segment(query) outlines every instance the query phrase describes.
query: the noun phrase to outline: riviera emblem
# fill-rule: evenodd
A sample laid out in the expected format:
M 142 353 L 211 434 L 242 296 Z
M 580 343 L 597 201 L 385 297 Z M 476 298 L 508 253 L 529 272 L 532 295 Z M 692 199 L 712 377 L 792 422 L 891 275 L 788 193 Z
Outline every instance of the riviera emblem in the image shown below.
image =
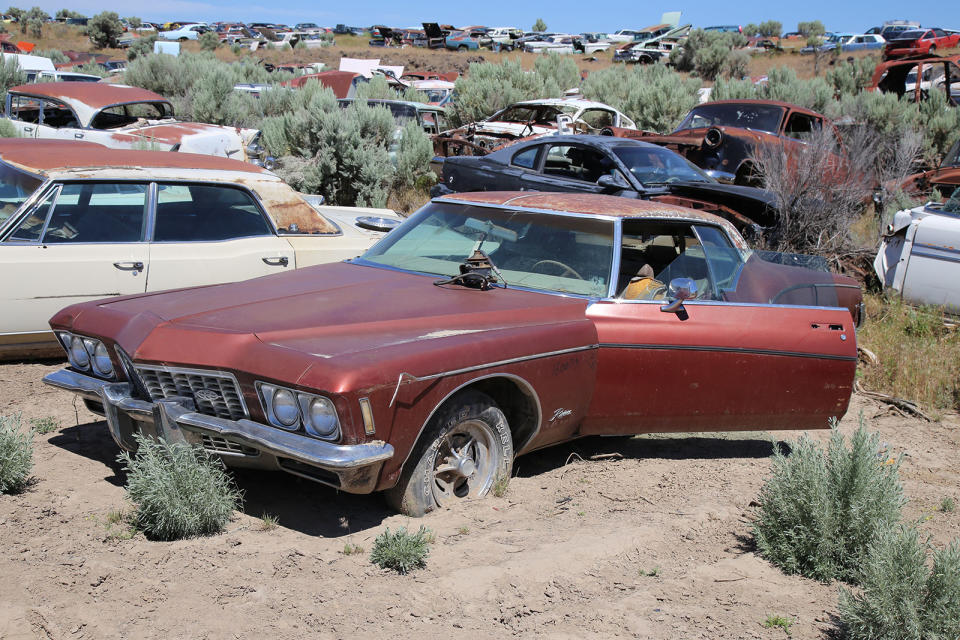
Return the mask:
M 553 422 L 559 419 L 564 418 L 572 414 L 572 410 L 563 408 L 559 408 L 554 411 L 552 418 L 548 422 Z

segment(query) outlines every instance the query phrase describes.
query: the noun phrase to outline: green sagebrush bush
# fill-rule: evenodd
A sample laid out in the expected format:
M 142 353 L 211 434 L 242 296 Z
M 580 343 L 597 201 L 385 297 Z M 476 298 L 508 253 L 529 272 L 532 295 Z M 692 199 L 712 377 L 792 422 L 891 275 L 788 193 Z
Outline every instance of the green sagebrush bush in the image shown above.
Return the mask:
M 539 56 L 532 72 L 523 69 L 518 59 L 507 60 L 502 63 L 471 63 L 468 74 L 457 79 L 456 84 L 457 99 L 450 111 L 451 122 L 456 126 L 481 120 L 515 102 L 523 100 L 560 97 L 568 89 L 576 87 L 580 81 L 579 69 L 570 57 L 553 54 Z
M 117 47 L 119 38 L 123 33 L 123 26 L 117 13 L 112 11 L 103 11 L 90 19 L 87 24 L 86 28 L 87 34 L 93 44 L 96 48 Z
M 698 103 L 697 93 L 701 85 L 697 79 L 686 79 L 662 64 L 649 65 L 616 65 L 592 73 L 584 80 L 581 91 L 584 97 L 607 103 L 633 119 L 639 128 L 665 133 L 672 131 L 686 113 Z
M 49 58 L 53 63 L 63 63 L 71 61 L 60 49 L 36 49 L 30 53 L 33 55 Z
M 33 463 L 32 459 L 33 451 L 33 434 L 31 430 L 23 426 L 20 414 L 10 416 L 0 416 L 0 494 L 17 492 L 23 489 L 28 483 Z
M 12 87 L 27 83 L 26 75 L 20 68 L 16 58 L 9 56 L 0 61 L 0 93 L 3 93 L 0 97 L 5 104 L 7 90 Z
M 358 85 L 356 92 L 356 99 L 379 100 L 402 100 L 412 102 L 426 103 L 428 100 L 426 94 L 411 87 L 407 87 L 400 91 L 391 87 L 387 80 L 384 76 L 376 75 L 369 81 Z
M 713 80 L 728 68 L 727 63 L 734 49 L 747 44 L 747 38 L 739 33 L 708 31 L 700 29 L 693 29 L 683 45 L 674 49 L 670 54 L 669 62 L 680 71 L 693 72 L 705 80 Z
M 0 138 L 11 138 L 20 137 L 17 129 L 9 119 L 4 118 L 0 118 Z
M 198 41 L 201 48 L 206 51 L 213 51 L 220 46 L 220 39 L 217 33 L 213 31 L 209 31 L 202 34 L 198 37 Z
M 383 107 L 370 107 L 360 100 L 345 108 L 340 108 L 332 91 L 314 82 L 309 82 L 294 95 L 272 98 L 271 110 L 284 104 L 288 107 L 262 120 L 263 143 L 272 155 L 281 160 L 277 172 L 293 187 L 306 192 L 323 194 L 329 203 L 338 205 L 385 206 L 395 171 L 387 151 L 393 142 L 396 125 L 391 113 Z
M 133 455 L 124 451 L 118 458 L 127 474 L 127 496 L 135 506 L 131 522 L 149 537 L 161 540 L 171 540 L 218 533 L 223 530 L 237 507 L 241 497 L 219 459 L 209 454 L 200 447 L 181 443 L 174 443 L 137 435 L 138 451 Z
M 421 182 L 422 177 L 429 173 L 429 166 L 433 156 L 433 146 L 431 141 L 417 122 L 411 120 L 403 127 L 396 153 L 396 172 L 395 185 L 399 188 L 410 188 Z
M 430 551 L 429 546 L 433 536 L 428 528 L 421 526 L 417 532 L 413 534 L 409 533 L 404 527 L 399 528 L 392 534 L 388 528 L 375 539 L 370 557 L 371 562 L 382 568 L 394 570 L 401 574 L 405 574 L 414 569 L 426 567 L 426 559 Z
M 898 522 L 904 499 L 898 476 L 899 461 L 879 457 L 879 436 L 867 432 L 862 421 L 851 439 L 849 449 L 835 424 L 826 450 L 805 435 L 793 446 L 788 457 L 776 446 L 773 457 L 772 475 L 760 491 L 758 513 L 753 525 L 753 532 L 759 553 L 786 573 L 797 574 L 823 581 L 837 579 L 855 583 L 860 579 L 859 570 L 875 539 Z
M 960 539 L 947 547 L 933 552 L 932 566 L 926 565 L 929 543 L 920 541 L 917 528 L 908 526 L 901 526 L 881 533 L 864 560 L 859 579 L 862 589 L 857 591 L 841 587 L 839 603 L 841 629 L 849 640 L 956 640 L 960 635 Z

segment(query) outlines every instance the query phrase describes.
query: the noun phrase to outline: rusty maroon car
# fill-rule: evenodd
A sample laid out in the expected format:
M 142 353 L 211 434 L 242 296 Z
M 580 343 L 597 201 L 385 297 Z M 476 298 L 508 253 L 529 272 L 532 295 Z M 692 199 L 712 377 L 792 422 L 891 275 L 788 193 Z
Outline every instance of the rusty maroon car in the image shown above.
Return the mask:
M 599 195 L 510 192 L 455 194 L 433 200 L 359 258 L 243 282 L 88 302 L 65 308 L 50 323 L 69 355 L 69 366 L 45 377 L 48 384 L 77 393 L 93 411 L 104 415 L 113 438 L 124 449 L 135 449 L 137 433 L 193 443 L 221 456 L 227 465 L 278 469 L 355 493 L 384 491 L 391 506 L 418 516 L 461 498 L 485 496 L 499 479 L 509 478 L 515 456 L 582 436 L 641 433 L 824 428 L 847 409 L 856 367 L 855 317 L 861 291 L 852 279 L 811 268 L 811 259 L 751 251 L 730 223 L 714 215 L 665 204 Z

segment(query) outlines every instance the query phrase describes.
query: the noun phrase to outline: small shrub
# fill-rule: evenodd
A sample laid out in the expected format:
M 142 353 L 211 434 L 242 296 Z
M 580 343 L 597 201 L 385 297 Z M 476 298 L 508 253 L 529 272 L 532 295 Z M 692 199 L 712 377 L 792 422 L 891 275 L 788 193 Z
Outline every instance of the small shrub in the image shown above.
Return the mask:
M 44 417 L 42 418 L 34 418 L 30 420 L 31 426 L 34 431 L 39 434 L 44 435 L 60 429 L 61 425 L 60 421 L 52 417 Z
M 788 636 L 792 634 L 790 630 L 793 623 L 792 619 L 779 615 L 769 615 L 764 623 L 764 628 L 780 628 L 784 630 Z
M 616 65 L 591 73 L 583 82 L 581 89 L 584 98 L 602 101 L 619 110 L 636 122 L 638 128 L 664 133 L 669 133 L 698 101 L 697 93 L 701 86 L 699 80 L 686 78 L 670 70 L 665 64 L 650 65 Z
M 171 540 L 221 532 L 231 518 L 240 500 L 240 494 L 225 471 L 222 462 L 199 447 L 180 443 L 171 443 L 137 435 L 138 450 L 134 456 L 124 451 L 118 458 L 127 473 L 127 495 L 136 507 L 131 521 L 149 537 L 162 540 Z
M 158 39 L 157 34 L 148 35 L 142 36 L 135 40 L 127 50 L 127 59 L 130 61 L 152 54 L 154 49 L 154 44 Z
M 658 565 L 649 570 L 641 570 L 640 573 L 642 576 L 649 577 L 659 577 L 661 573 L 661 569 Z
M 30 54 L 33 55 L 49 58 L 53 63 L 62 63 L 69 62 L 70 59 L 59 49 L 36 49 Z
M 939 510 L 944 513 L 951 513 L 955 511 L 955 502 L 953 498 L 949 496 L 945 496 L 941 501 L 939 506 Z
M 19 132 L 13 124 L 11 120 L 4 118 L 0 120 L 0 138 L 14 138 L 19 137 Z
M 199 36 L 198 41 L 201 48 L 206 51 L 214 51 L 220 44 L 220 39 L 216 32 L 212 31 L 208 31 Z
M 411 120 L 403 127 L 396 155 L 396 170 L 395 186 L 402 189 L 414 187 L 420 178 L 430 172 L 430 165 L 433 155 L 433 146 L 430 139 L 416 121 Z
M 470 530 L 467 526 L 462 526 L 458 528 L 458 534 L 461 535 L 465 535 L 469 534 Z
M 422 525 L 415 534 L 410 534 L 405 528 L 401 527 L 392 534 L 388 528 L 375 539 L 373 549 L 371 553 L 371 562 L 385 569 L 392 569 L 403 575 L 414 569 L 426 567 L 426 558 L 429 553 L 429 545 L 434 538 L 430 530 Z
M 901 508 L 904 501 L 898 476 L 899 460 L 890 465 L 878 459 L 879 435 L 867 433 L 862 416 L 848 448 L 835 423 L 826 451 L 805 435 L 794 445 L 788 457 L 777 446 L 774 451 L 772 474 L 760 492 L 758 514 L 752 528 L 759 553 L 786 573 L 797 574 L 823 581 L 835 579 L 856 582 L 859 578 L 859 569 L 876 537 L 899 521 Z
M 96 48 L 117 47 L 119 38 L 123 33 L 123 26 L 117 13 L 112 11 L 104 11 L 91 18 L 88 22 L 87 27 L 87 33 L 92 43 Z
M 536 32 L 545 32 L 547 29 L 547 25 L 542 18 L 538 18 L 535 22 L 532 30 Z
M 33 463 L 33 434 L 27 429 L 23 428 L 20 414 L 10 416 L 0 416 L 0 494 L 19 492 L 28 484 Z
M 342 553 L 347 556 L 360 554 L 364 552 L 364 548 L 361 546 L 347 542 L 344 546 Z
M 4 57 L 0 64 L 0 93 L 3 93 L 1 97 L 5 105 L 7 90 L 11 87 L 26 83 L 26 74 L 21 70 L 17 61 L 13 56 Z
M 504 497 L 508 493 L 510 476 L 500 475 L 495 480 L 490 491 L 495 497 L 500 498 Z
M 871 551 L 864 559 L 859 579 L 863 591 L 857 592 L 841 587 L 839 604 L 841 625 L 848 640 L 902 639 L 907 640 L 954 640 L 960 631 L 960 540 L 956 540 L 948 547 L 934 552 L 932 567 L 926 566 L 929 543 L 920 541 L 917 529 L 913 527 L 897 527 L 881 534 Z
M 260 518 L 257 527 L 258 531 L 270 531 L 276 529 L 279 525 L 278 517 L 264 512 Z

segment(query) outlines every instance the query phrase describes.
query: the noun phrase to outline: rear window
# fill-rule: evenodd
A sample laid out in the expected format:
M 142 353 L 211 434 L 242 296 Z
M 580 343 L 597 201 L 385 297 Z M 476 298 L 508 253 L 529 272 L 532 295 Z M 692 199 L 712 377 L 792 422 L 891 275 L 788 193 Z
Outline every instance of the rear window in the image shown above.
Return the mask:
M 927 32 L 923 30 L 911 30 L 909 31 L 904 31 L 891 35 L 890 39 L 895 40 L 915 40 L 920 38 Z

